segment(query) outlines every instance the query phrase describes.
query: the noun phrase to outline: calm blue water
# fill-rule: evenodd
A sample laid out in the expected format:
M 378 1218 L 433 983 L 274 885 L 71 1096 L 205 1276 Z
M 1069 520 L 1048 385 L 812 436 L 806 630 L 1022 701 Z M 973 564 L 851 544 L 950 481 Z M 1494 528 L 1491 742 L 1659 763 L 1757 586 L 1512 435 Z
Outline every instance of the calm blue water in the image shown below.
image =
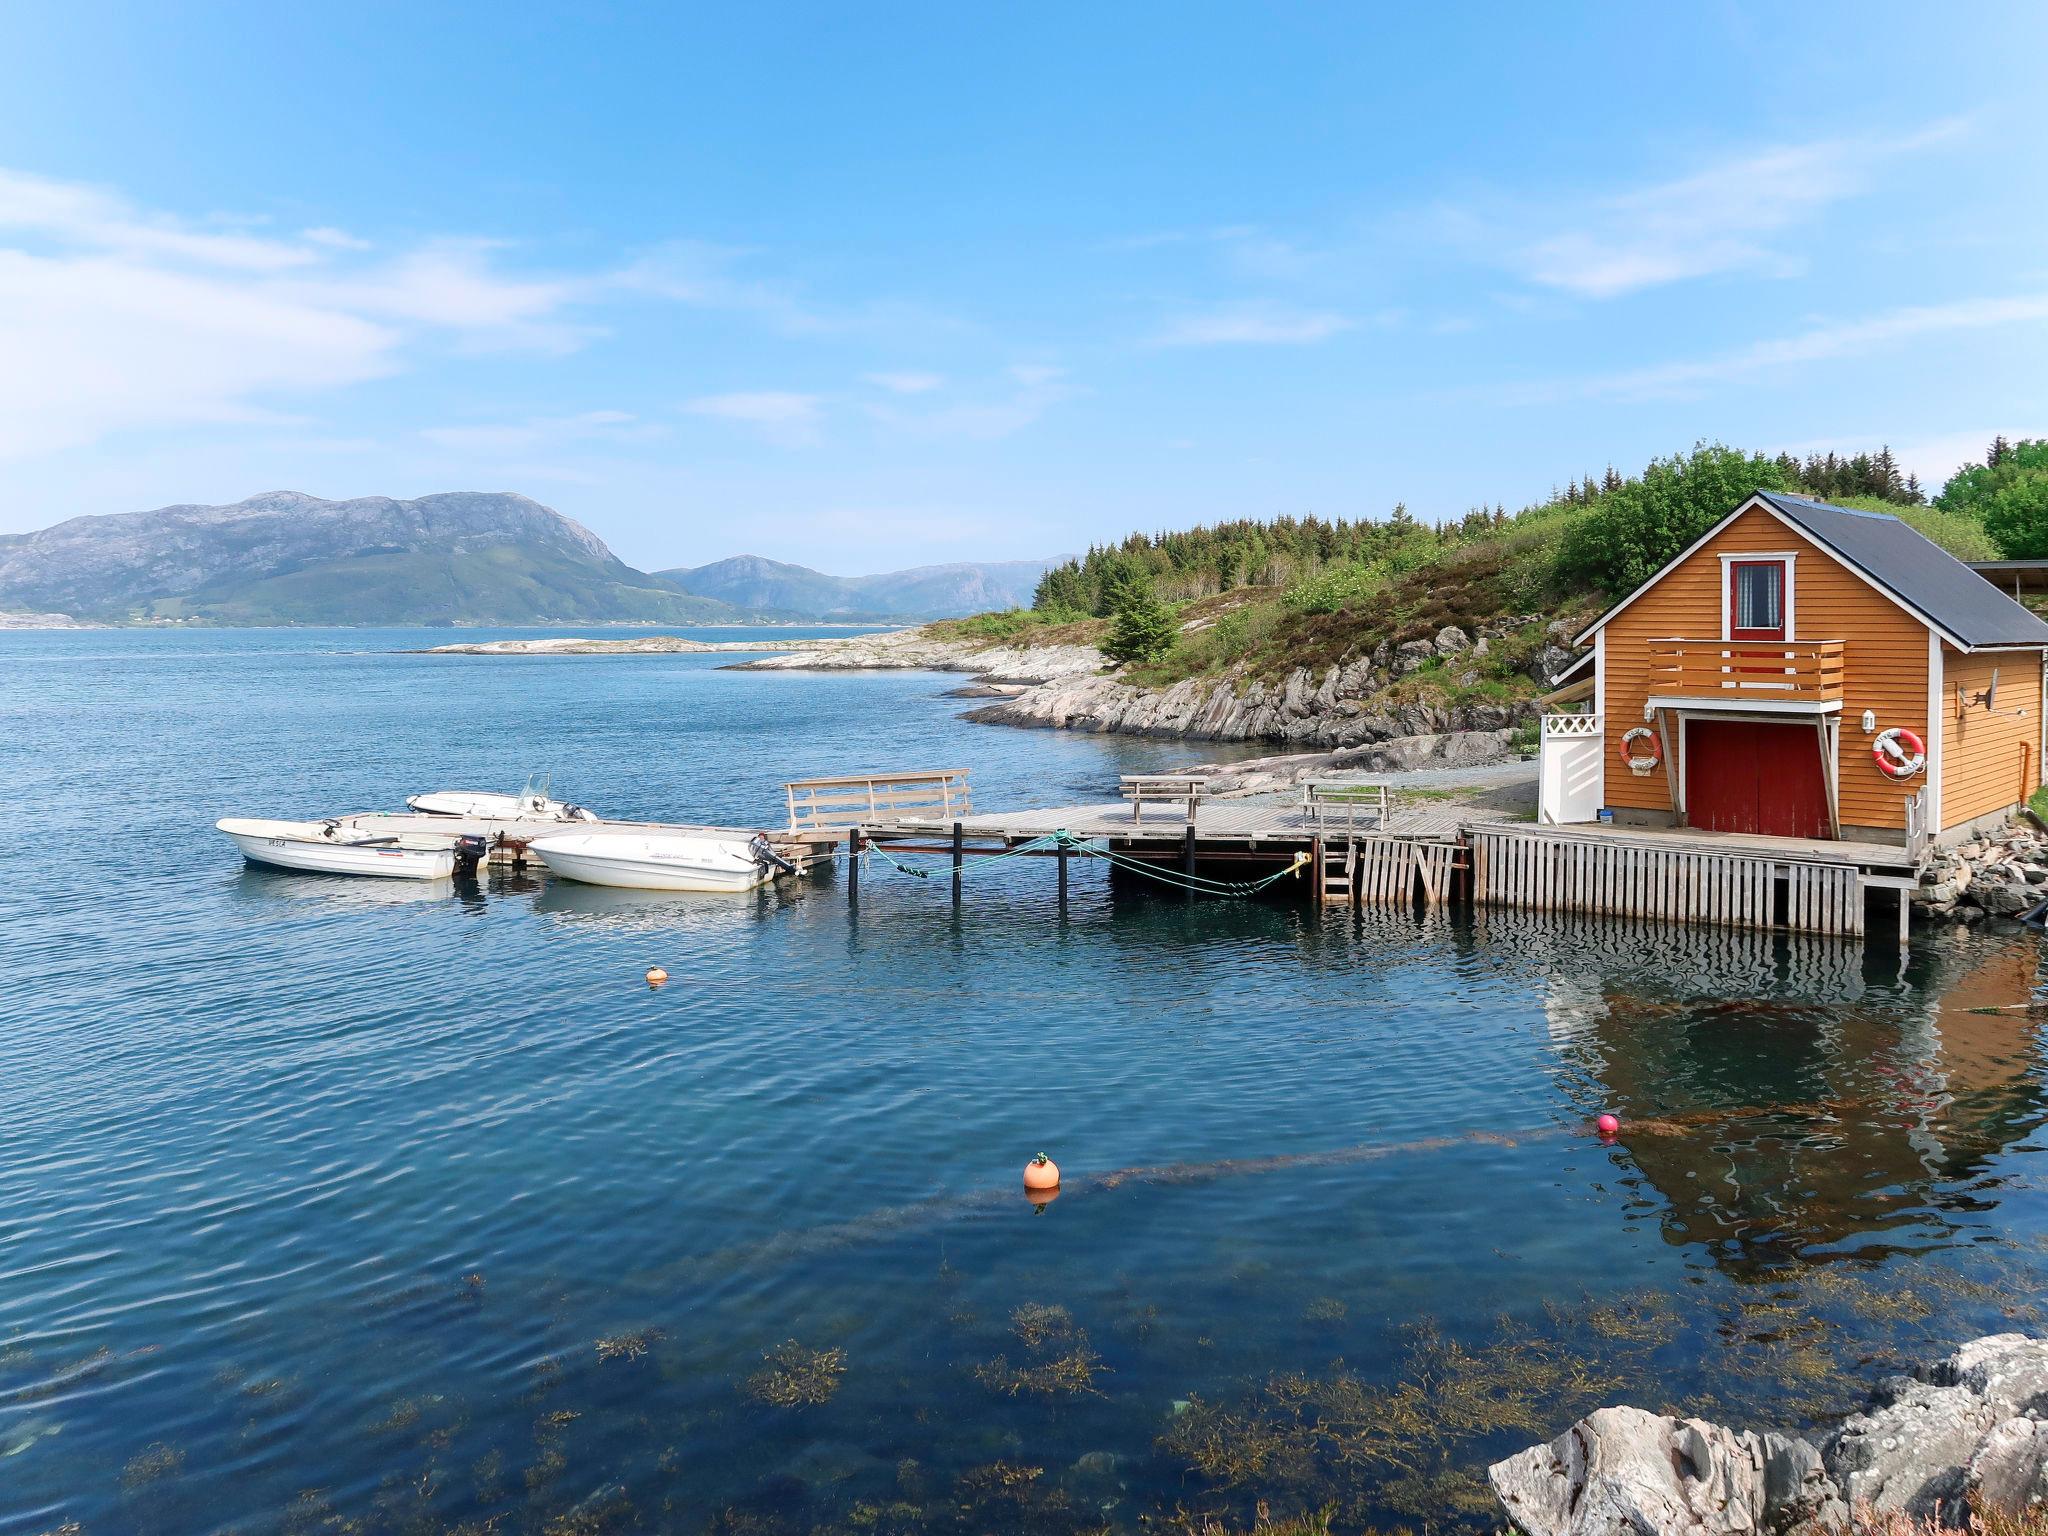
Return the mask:
M 1843 1412 L 1890 1359 L 1995 1326 L 2030 1326 L 2043 1252 L 2041 1045 L 2026 1012 L 1978 1013 L 2035 996 L 2039 941 L 2015 929 L 1927 938 L 1904 969 L 1882 949 L 1494 916 L 1471 922 L 1148 896 L 1081 870 L 1063 922 L 1045 864 L 980 876 L 957 913 L 943 885 L 871 871 L 856 915 L 833 878 L 741 899 L 604 892 L 501 874 L 455 891 L 245 871 L 212 820 L 388 807 L 427 787 L 516 787 L 533 770 L 607 815 L 772 819 L 785 776 L 869 768 L 968 767 L 982 806 L 1104 797 L 1118 772 L 1185 761 L 1187 748 L 966 726 L 944 675 L 733 673 L 702 657 L 479 659 L 393 655 L 447 631 L 0 633 L 0 1531 L 556 1531 L 1085 1531 L 1333 1506 L 1341 1522 L 1485 1523 L 1471 1470 L 1608 1399 L 1810 1422 Z M 1040 1213 L 1020 1195 L 1018 1170 L 1041 1149 L 1067 1170 L 1062 1196 Z M 1622 1146 L 1601 1146 L 1584 1121 L 1609 1106 L 1628 1122 Z

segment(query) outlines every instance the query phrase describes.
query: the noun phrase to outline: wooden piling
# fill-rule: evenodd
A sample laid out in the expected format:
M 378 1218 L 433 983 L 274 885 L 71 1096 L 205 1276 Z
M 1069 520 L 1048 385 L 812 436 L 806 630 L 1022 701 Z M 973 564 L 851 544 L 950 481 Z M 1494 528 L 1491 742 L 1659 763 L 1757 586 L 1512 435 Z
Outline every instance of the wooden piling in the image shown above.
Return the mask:
M 1063 915 L 1066 911 L 1068 899 L 1068 866 L 1069 850 L 1064 840 L 1059 843 L 1056 855 L 1058 908 Z
M 1192 816 L 1184 836 L 1183 862 L 1184 872 L 1189 881 L 1185 895 L 1191 900 L 1194 893 L 1193 881 L 1196 870 L 1196 841 L 1197 833 Z
M 862 845 L 861 833 L 856 829 L 849 829 L 847 841 L 848 850 L 847 867 L 847 891 L 850 904 L 857 902 Z
M 952 839 L 951 856 L 952 878 L 951 886 L 953 903 L 957 905 L 961 902 L 963 885 L 964 839 L 964 824 L 956 820 L 952 825 Z

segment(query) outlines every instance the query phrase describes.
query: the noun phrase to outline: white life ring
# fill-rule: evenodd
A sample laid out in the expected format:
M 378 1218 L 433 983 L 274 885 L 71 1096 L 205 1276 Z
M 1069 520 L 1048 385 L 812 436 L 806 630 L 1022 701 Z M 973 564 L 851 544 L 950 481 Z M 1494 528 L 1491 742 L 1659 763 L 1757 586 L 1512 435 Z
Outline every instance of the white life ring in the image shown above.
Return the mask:
M 1626 732 L 1621 738 L 1617 749 L 1625 765 L 1637 776 L 1646 776 L 1657 768 L 1661 761 L 1661 750 L 1657 743 L 1657 733 L 1646 726 L 1638 726 Z M 1632 755 L 1631 747 L 1639 739 L 1646 739 L 1652 743 L 1650 754 L 1646 756 Z
M 1919 772 L 1926 763 L 1926 750 L 1922 739 L 1909 728 L 1895 727 L 1881 732 L 1873 741 L 1872 756 L 1880 771 L 1893 780 L 1903 780 Z

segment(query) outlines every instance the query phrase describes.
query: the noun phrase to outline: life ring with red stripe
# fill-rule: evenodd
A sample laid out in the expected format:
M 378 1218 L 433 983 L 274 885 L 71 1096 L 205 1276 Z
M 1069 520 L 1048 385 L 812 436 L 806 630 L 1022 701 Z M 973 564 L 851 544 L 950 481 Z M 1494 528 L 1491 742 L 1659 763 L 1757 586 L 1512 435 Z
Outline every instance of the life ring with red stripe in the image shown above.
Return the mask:
M 1657 733 L 1645 726 L 1638 726 L 1624 733 L 1617 745 L 1617 750 L 1624 764 L 1637 776 L 1644 776 L 1655 770 L 1661 761 L 1661 749 L 1658 744 Z M 1651 742 L 1651 751 L 1646 757 L 1632 754 L 1631 747 L 1639 738 Z
M 1872 756 L 1880 771 L 1891 779 L 1902 780 L 1913 776 L 1925 766 L 1926 750 L 1923 740 L 1909 728 L 1895 727 L 1881 732 L 1873 741 Z

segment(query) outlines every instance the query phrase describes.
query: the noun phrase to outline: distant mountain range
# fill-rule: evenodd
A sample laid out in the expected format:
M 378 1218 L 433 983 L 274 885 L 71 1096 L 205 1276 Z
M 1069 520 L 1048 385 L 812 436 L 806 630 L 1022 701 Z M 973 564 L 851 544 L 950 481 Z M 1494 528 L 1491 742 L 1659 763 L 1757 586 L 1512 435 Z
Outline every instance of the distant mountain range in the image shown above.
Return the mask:
M 282 490 L 226 506 L 177 505 L 144 512 L 75 518 L 26 535 L 0 535 L 0 613 L 60 615 L 103 623 L 182 621 L 233 625 L 312 624 L 744 623 L 772 619 L 917 619 L 948 616 L 1026 601 L 1047 561 L 946 565 L 876 576 L 843 578 L 746 556 L 694 569 L 649 574 L 622 563 L 595 534 L 547 507 L 514 493 L 455 492 L 407 500 L 371 497 L 336 502 Z
M 829 619 L 950 617 L 1029 604 L 1041 575 L 1054 562 L 1046 560 L 935 565 L 876 575 L 840 577 L 755 556 L 738 556 L 699 567 L 664 570 L 655 574 L 683 591 L 751 611 L 781 613 Z

